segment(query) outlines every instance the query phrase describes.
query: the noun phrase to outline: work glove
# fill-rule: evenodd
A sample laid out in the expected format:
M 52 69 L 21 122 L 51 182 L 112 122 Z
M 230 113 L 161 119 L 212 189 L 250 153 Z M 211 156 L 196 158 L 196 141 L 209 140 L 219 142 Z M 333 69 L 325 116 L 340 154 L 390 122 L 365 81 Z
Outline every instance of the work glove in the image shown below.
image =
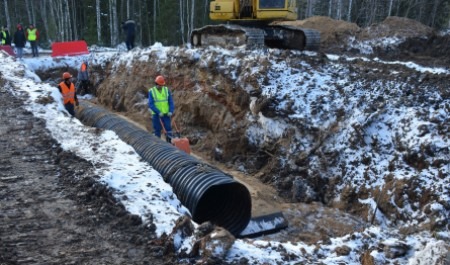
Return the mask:
M 170 118 L 172 116 L 172 112 L 168 112 L 167 116 L 168 115 Z
M 164 115 L 164 114 L 160 112 L 159 115 L 161 117 L 165 116 Z

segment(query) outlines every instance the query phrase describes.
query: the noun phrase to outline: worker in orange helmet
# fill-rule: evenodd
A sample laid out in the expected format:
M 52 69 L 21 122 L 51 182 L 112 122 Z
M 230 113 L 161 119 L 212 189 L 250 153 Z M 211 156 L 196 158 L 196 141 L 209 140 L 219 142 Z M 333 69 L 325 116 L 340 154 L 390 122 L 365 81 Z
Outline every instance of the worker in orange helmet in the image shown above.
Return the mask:
M 152 122 L 154 131 L 154 135 L 159 138 L 161 137 L 162 123 L 166 132 L 166 141 L 171 143 L 172 134 L 171 121 L 171 117 L 174 111 L 174 105 L 173 101 L 172 96 L 166 84 L 165 80 L 163 76 L 160 75 L 155 78 L 155 86 L 149 89 L 148 94 L 148 100 L 149 110 L 152 115 Z
M 88 64 L 87 60 L 83 60 L 78 72 L 76 89 L 77 91 L 80 95 L 83 95 L 89 92 L 88 90 L 89 88 L 89 81 Z
M 69 113 L 70 115 L 75 116 L 75 109 L 74 111 L 75 105 L 79 107 L 79 102 L 77 98 L 75 86 L 71 81 L 72 75 L 68 72 L 64 72 L 62 77 L 63 81 L 59 84 L 58 89 L 62 95 L 65 108 Z

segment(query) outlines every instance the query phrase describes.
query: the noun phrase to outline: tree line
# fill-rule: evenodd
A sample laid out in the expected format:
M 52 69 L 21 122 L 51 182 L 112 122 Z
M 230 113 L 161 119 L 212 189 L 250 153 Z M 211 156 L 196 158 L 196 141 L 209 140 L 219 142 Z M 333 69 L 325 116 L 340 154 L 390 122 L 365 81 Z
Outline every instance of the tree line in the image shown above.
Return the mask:
M 188 42 L 191 31 L 195 28 L 216 23 L 209 20 L 209 0 L 204 0 L 68 0 L 0 0 L 0 24 L 7 25 L 12 33 L 20 22 L 25 28 L 30 24 L 36 25 L 40 32 L 40 47 L 50 47 L 52 42 L 60 41 L 85 40 L 89 45 L 114 46 L 124 41 L 124 34 L 121 29 L 121 22 L 129 18 L 137 21 L 137 32 L 136 41 L 138 45 L 149 46 L 156 42 L 160 42 L 164 45 L 181 45 Z M 327 16 L 332 18 L 356 23 L 359 27 L 365 27 L 384 20 L 387 16 L 394 16 L 405 17 L 416 20 L 428 26 L 438 29 L 450 27 L 450 0 L 296 0 L 299 11 L 299 19 L 303 19 L 313 16 Z

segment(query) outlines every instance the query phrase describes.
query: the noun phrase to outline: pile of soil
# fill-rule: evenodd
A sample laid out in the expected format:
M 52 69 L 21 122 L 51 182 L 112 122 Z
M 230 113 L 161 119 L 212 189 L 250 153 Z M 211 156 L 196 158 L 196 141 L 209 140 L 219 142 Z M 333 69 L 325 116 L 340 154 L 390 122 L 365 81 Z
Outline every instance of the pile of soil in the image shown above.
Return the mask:
M 361 28 L 354 23 L 347 22 L 342 20 L 336 20 L 329 17 L 321 16 L 316 16 L 303 20 L 278 22 L 274 24 L 297 26 L 295 27 L 314 29 L 320 32 L 320 51 L 328 50 L 328 51 L 332 50 L 341 49 L 347 43 L 349 38 L 356 36 L 361 32 Z
M 387 17 L 384 21 L 377 23 L 365 28 L 361 28 L 354 23 L 322 16 L 315 16 L 304 20 L 292 21 L 276 22 L 276 24 L 290 25 L 305 28 L 315 29 L 320 32 L 321 37 L 320 46 L 320 51 L 327 53 L 347 54 L 356 55 L 361 51 L 353 49 L 350 44 L 356 42 L 376 42 L 379 40 L 390 38 L 401 40 L 401 43 L 397 46 L 391 46 L 379 43 L 374 47 L 372 56 L 390 60 L 415 61 L 421 64 L 425 65 L 447 67 L 450 65 L 450 35 L 441 36 L 432 28 L 424 25 L 418 21 L 402 17 Z

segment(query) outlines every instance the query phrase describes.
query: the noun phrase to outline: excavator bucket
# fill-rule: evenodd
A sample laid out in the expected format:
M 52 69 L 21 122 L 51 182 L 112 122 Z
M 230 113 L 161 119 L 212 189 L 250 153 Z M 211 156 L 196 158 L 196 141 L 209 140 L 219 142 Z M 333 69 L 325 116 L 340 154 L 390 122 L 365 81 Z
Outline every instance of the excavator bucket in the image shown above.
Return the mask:
M 74 56 L 86 54 L 90 54 L 89 53 L 86 41 L 72 41 L 68 42 L 56 42 L 52 44 L 52 57 L 65 56 Z

